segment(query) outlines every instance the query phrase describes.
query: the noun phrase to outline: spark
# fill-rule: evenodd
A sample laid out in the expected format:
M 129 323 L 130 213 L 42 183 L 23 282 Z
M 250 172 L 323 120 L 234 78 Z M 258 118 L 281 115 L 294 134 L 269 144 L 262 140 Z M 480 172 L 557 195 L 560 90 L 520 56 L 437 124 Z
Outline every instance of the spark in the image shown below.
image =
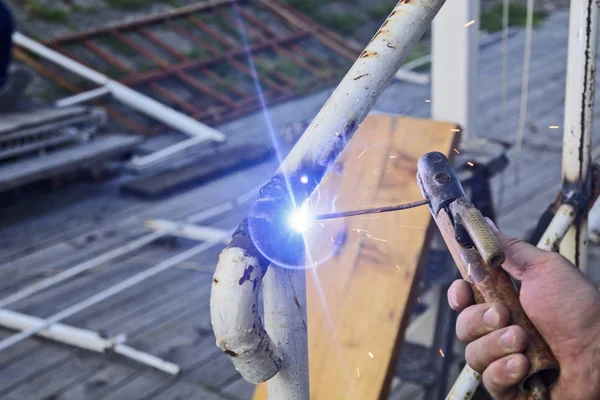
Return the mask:
M 455 148 L 453 149 L 455 153 L 456 152 L 458 154 L 460 154 L 459 150 Z
M 474 166 L 474 163 L 470 162 L 467 162 L 468 165 L 472 167 Z
M 366 151 L 366 149 L 362 151 L 357 158 L 357 159 L 361 159 L 360 158 Z
M 428 228 L 424 227 L 417 226 L 405 225 L 398 225 L 401 227 L 405 227 L 409 228 L 420 229 L 424 230 Z
M 561 128 L 557 125 L 552 125 L 548 127 L 551 129 L 557 129 Z
M 322 186 L 329 178 L 329 175 L 325 177 L 325 178 L 321 183 Z
M 427 103 L 430 103 L 431 101 L 432 100 L 428 99 L 424 101 Z
M 320 226 L 323 228 L 325 228 L 325 225 L 322 223 L 320 223 Z
M 314 269 L 317 269 L 317 261 L 314 261 Z
M 471 273 L 471 265 L 469 262 L 468 267 L 468 274 L 470 277 Z
M 336 130 L 335 134 L 338 138 L 340 135 Z
M 463 26 L 467 27 L 475 23 L 475 20 L 472 20 L 468 22 Z
M 333 242 L 331 243 L 335 243 L 335 241 L 333 237 L 330 237 L 330 240 Z
M 370 239 L 371 238 L 373 237 L 368 233 L 366 233 L 366 237 L 367 235 Z
M 360 372 L 358 367 L 357 366 L 356 370 L 358 378 L 360 378 Z
M 452 131 L 450 132 L 460 132 L 460 129 L 456 128 L 454 128 L 450 130 Z
M 442 357 L 445 357 L 444 353 L 442 349 L 439 349 L 439 351 Z
M 363 230 L 358 228 L 353 228 L 352 230 L 357 232 L 359 233 L 364 232 L 368 232 L 367 230 Z
M 390 159 L 396 158 L 395 154 L 394 156 L 389 156 Z
M 391 169 L 388 169 L 387 168 L 386 173 L 391 171 Z
M 374 358 L 373 354 L 370 352 L 368 352 L 368 353 L 370 357 L 370 358 Z
M 420 297 L 417 297 L 418 303 L 420 303 Z
M 306 184 L 307 184 L 309 180 L 308 181 L 308 176 L 306 175 L 302 175 L 300 179 L 301 183 Z
M 376 173 L 379 169 L 378 170 L 377 168 L 373 170 L 373 173 Z
M 387 240 L 378 238 L 372 237 L 373 240 L 375 240 L 383 242 L 387 242 Z
M 395 265 L 397 269 L 401 270 L 400 266 L 396 264 L 397 265 Z

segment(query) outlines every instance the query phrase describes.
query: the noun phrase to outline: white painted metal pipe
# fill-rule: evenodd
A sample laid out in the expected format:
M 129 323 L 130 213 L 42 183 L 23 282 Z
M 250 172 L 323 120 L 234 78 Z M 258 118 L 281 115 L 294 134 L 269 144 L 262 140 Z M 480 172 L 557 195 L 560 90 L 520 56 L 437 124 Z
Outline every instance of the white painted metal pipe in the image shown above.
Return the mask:
M 591 146 L 593 130 L 593 117 L 595 94 L 595 76 L 598 40 L 598 21 L 599 15 L 598 2 L 591 0 L 572 0 L 570 7 L 569 36 L 569 45 L 567 67 L 567 71 L 563 144 L 563 193 L 574 192 L 586 197 L 590 195 L 591 189 Z M 587 268 L 587 239 L 588 235 L 586 214 L 578 217 L 561 242 L 560 252 L 584 272 Z
M 61 108 L 67 107 L 90 101 L 91 100 L 110 94 L 110 89 L 105 86 L 101 86 L 101 87 L 61 99 L 55 102 L 55 106 Z
M 128 87 L 76 61 L 65 56 L 16 31 L 13 35 L 14 43 L 58 65 L 75 73 L 80 76 L 108 89 L 117 100 L 171 127 L 191 136 L 209 139 L 221 142 L 225 140 L 225 136 L 220 132 L 203 124 L 198 121 Z
M 432 27 L 431 108 L 431 115 L 433 119 L 457 123 L 461 128 L 461 136 L 464 138 L 470 135 L 475 135 L 478 92 L 479 34 L 479 17 L 480 0 L 449 0 L 433 21 Z
M 230 231 L 216 228 L 202 226 L 161 219 L 149 219 L 144 222 L 145 227 L 151 230 L 162 233 L 200 241 L 222 242 L 229 243 L 230 236 Z
M 356 131 L 383 90 L 393 78 L 403 61 L 423 34 L 445 0 L 415 0 L 408 2 L 400 2 L 362 53 L 278 169 L 274 177 L 263 189 L 255 205 L 256 209 L 286 207 L 290 204 L 279 204 L 292 197 L 299 200 L 311 193 Z M 221 255 L 215 272 L 211 294 L 211 318 L 218 346 L 224 351 L 244 378 L 250 382 L 256 383 L 270 379 L 282 368 L 294 364 L 297 371 L 307 370 L 306 357 L 294 359 L 281 359 L 280 354 L 294 355 L 298 353 L 296 346 L 306 344 L 306 332 L 293 329 L 287 333 L 274 332 L 287 327 L 276 315 L 297 315 L 294 308 L 284 309 L 289 303 L 265 305 L 265 313 L 275 316 L 264 330 L 258 313 L 258 294 L 262 277 L 269 263 L 261 258 L 250 236 L 247 225 L 242 223 L 231 244 Z M 307 380 L 295 381 L 291 373 L 277 382 L 280 398 L 290 399 L 307 398 L 308 387 L 297 388 L 299 384 L 307 386 Z M 269 228 L 277 224 L 266 211 L 252 217 Z M 288 337 L 276 349 L 267 331 L 275 338 Z M 310 177 L 307 183 L 299 183 L 304 173 Z M 298 280 L 298 289 L 304 290 L 304 283 Z M 275 281 L 281 275 L 274 274 Z M 278 281 L 274 285 L 286 285 Z M 267 235 L 272 231 L 267 227 Z
M 165 235 L 163 232 L 156 232 L 144 236 L 92 259 L 84 262 L 48 278 L 35 283 L 0 300 L 0 309 L 9 305 L 29 296 L 84 272 L 129 253 L 144 246 Z
M 551 222 L 540 239 L 537 245 L 538 248 L 548 251 L 555 251 L 557 250 L 567 231 L 570 228 L 574 221 L 576 216 L 576 210 L 570 205 L 566 204 L 562 204 L 557 211 Z
M 180 371 L 179 366 L 161 359 L 155 356 L 131 348 L 123 344 L 126 338 L 125 335 L 119 335 L 113 338 L 103 338 L 96 332 L 67 325 L 59 323 L 55 323 L 36 333 L 39 336 L 55 341 L 88 350 L 100 353 L 111 351 L 122 355 L 126 357 L 168 373 L 172 375 L 177 375 Z M 30 329 L 44 323 L 44 319 L 3 309 L 0 309 L 0 325 L 9 329 L 22 331 Z
M 451 389 L 446 398 L 446 400 L 470 400 L 477 389 L 481 381 L 481 375 L 470 367 L 467 363 L 465 365 Z
M 195 136 L 188 139 L 176 143 L 144 156 L 134 156 L 131 161 L 127 165 L 127 167 L 137 172 L 141 172 L 177 156 L 180 156 L 183 151 L 190 149 L 190 150 L 201 144 L 208 142 L 211 138 L 204 136 Z
M 164 231 L 151 233 L 101 255 L 90 260 L 84 262 L 50 277 L 35 283 L 8 296 L 0 300 L 0 309 L 4 307 L 77 275 L 136 250 L 160 238 L 171 234 L 166 230 L 162 230 Z M 255 196 L 249 196 L 249 193 L 245 193 L 231 201 L 217 205 L 190 216 L 183 220 L 189 223 L 197 223 L 231 210 L 237 205 L 242 204 L 250 200 Z
M 274 343 L 284 361 L 276 375 L 268 381 L 268 399 L 281 399 L 300 400 L 309 399 L 308 339 L 307 330 L 306 286 L 305 282 L 306 278 L 304 269 L 290 269 L 278 267 L 270 267 L 265 276 L 263 284 L 265 319 L 265 323 L 268 328 L 270 337 Z M 293 362 L 284 362 L 287 360 L 293 360 Z
M 207 242 L 191 248 L 175 256 L 161 262 L 152 267 L 98 293 L 55 314 L 49 317 L 39 324 L 12 336 L 0 341 L 0 351 L 20 342 L 36 334 L 40 331 L 79 312 L 96 304 L 133 286 L 166 270 L 186 260 L 203 252 L 218 244 L 214 242 Z

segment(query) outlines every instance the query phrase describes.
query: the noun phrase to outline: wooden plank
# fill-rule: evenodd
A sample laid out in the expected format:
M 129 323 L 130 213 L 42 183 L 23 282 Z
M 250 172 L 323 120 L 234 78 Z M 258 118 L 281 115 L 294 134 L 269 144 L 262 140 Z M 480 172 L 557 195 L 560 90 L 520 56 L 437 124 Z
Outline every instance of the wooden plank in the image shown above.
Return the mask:
M 110 393 L 110 388 L 114 385 L 129 381 L 138 374 L 133 368 L 113 363 L 99 370 L 93 375 L 57 395 L 57 399 L 64 400 L 96 399 L 100 397 L 104 394 Z
M 76 169 L 84 165 L 119 156 L 131 151 L 141 140 L 137 137 L 113 134 L 96 138 L 92 141 L 64 149 L 54 151 L 43 156 L 26 158 L 12 163 L 6 164 L 0 169 L 0 191 L 5 191 Z
M 223 175 L 236 169 L 247 167 L 268 160 L 273 154 L 272 149 L 264 146 L 247 144 L 242 146 L 233 147 L 225 151 L 219 151 L 192 164 L 172 170 L 163 171 L 150 176 L 140 178 L 132 181 L 122 186 L 123 191 L 146 197 L 152 198 L 166 195 L 190 185 L 202 183 Z
M 308 248 L 317 259 L 329 256 L 326 261 L 307 271 L 307 284 L 311 399 L 378 399 L 387 392 L 395 357 L 414 301 L 412 293 L 419 276 L 428 244 L 428 233 L 431 222 L 429 211 L 425 207 L 406 211 L 362 218 L 350 218 L 316 226 L 308 232 Z M 396 204 L 417 200 L 423 198 L 415 180 L 417 160 L 423 154 L 430 151 L 439 151 L 449 154 L 455 143 L 454 124 L 382 115 L 371 115 L 365 121 L 319 190 L 320 196 L 313 196 L 316 212 L 331 211 L 332 200 L 336 199 L 337 210 L 354 209 L 367 206 Z M 265 399 L 264 390 L 255 392 L 255 399 Z
M 62 364 L 35 378 L 27 381 L 27 383 L 10 392 L 5 395 L 15 399 L 44 399 L 51 398 L 67 387 L 79 381 L 89 378 L 89 373 L 102 367 L 107 361 L 94 355 L 90 356 L 79 353 L 77 357 L 71 358 L 67 360 Z
M 36 127 L 42 125 L 75 117 L 80 117 L 89 113 L 89 108 L 83 107 L 71 107 L 67 108 L 50 108 L 24 112 L 18 112 L 3 114 L 0 123 L 0 135 L 10 134 L 20 130 Z
M 224 399 L 224 397 L 218 396 L 216 393 L 210 392 L 203 388 L 183 381 L 179 381 L 163 392 L 148 397 L 148 399 L 163 400 L 176 400 L 191 399 L 214 400 Z

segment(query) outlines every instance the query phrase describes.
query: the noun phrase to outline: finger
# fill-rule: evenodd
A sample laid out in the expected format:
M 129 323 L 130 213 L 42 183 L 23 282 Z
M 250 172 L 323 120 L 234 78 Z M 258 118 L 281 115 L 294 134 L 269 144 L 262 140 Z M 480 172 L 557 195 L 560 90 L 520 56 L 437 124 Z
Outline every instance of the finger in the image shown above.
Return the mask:
M 518 391 L 517 385 L 520 381 L 525 378 L 529 368 L 529 362 L 525 355 L 518 353 L 503 358 L 495 361 L 489 365 L 482 375 L 483 384 L 494 398 L 500 400 L 515 399 Z
M 463 310 L 458 316 L 456 324 L 456 333 L 458 338 L 464 343 L 469 343 L 491 332 L 509 325 L 510 317 L 508 309 L 502 303 L 485 303 L 483 304 L 473 305 Z
M 448 302 L 450 307 L 454 310 L 459 312 L 463 310 L 474 303 L 472 291 L 470 285 L 465 281 L 460 279 L 454 281 L 448 290 Z
M 467 363 L 475 370 L 480 373 L 484 371 L 491 363 L 508 355 L 522 352 L 527 348 L 528 338 L 526 332 L 519 326 L 515 325 L 497 330 L 469 343 L 466 348 L 465 355 Z
M 502 267 L 511 275 L 518 280 L 523 281 L 537 277 L 541 272 L 547 273 L 549 268 L 553 269 L 557 267 L 564 268 L 564 264 L 568 262 L 557 253 L 541 250 L 534 246 L 519 239 L 511 237 L 499 231 L 493 222 L 488 219 L 488 223 L 498 238 L 505 252 L 506 259 Z

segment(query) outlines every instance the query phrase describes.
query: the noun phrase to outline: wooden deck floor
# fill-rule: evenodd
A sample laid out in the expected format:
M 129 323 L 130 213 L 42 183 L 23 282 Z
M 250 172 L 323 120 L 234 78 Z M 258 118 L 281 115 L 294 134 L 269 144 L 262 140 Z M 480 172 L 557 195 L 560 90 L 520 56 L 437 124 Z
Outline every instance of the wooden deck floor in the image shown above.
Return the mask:
M 29 339 L 0 353 L 0 399 L 77 400 L 86 399 L 250 399 L 253 387 L 242 380 L 225 357 L 219 353 L 210 327 L 208 301 L 211 278 L 219 248 L 216 247 L 68 319 L 65 323 L 102 332 L 109 336 L 126 332 L 129 345 L 179 364 L 184 369 L 180 377 L 173 378 L 117 356 L 100 355 L 36 338 Z M 143 219 L 150 217 L 178 220 L 248 192 L 261 183 L 275 170 L 272 162 L 238 172 L 178 195 L 156 202 L 141 201 L 118 193 L 118 182 L 82 183 L 53 193 L 19 198 L 0 209 L 0 298 L 45 277 L 66 269 L 144 234 Z M 562 125 L 566 62 L 568 13 L 555 13 L 541 28 L 534 32 L 528 120 L 537 132 L 527 132 L 519 169 L 520 183 L 515 182 L 515 154 L 511 153 L 513 163 L 505 174 L 503 188 L 498 178 L 494 182 L 497 194 L 502 187 L 502 203 L 499 226 L 508 233 L 519 236 L 534 225 L 540 212 L 556 195 L 560 181 L 561 130 L 548 129 L 549 125 Z M 46 317 L 192 246 L 192 242 L 180 240 L 175 248 L 164 242 L 157 242 L 8 307 L 40 317 Z M 504 132 L 501 108 L 501 43 L 491 41 L 481 51 L 479 136 L 502 138 L 514 142 L 520 97 L 524 33 L 516 30 L 509 40 L 510 64 L 508 118 Z M 429 88 L 398 82 L 386 90 L 376 108 L 382 111 L 425 117 L 429 115 Z M 324 92 L 273 108 L 270 115 L 276 133 L 283 132 L 286 123 L 312 118 L 329 94 Z M 236 139 L 257 142 L 271 139 L 261 113 L 221 126 L 225 132 L 247 132 Z M 243 204 L 232 211 L 209 219 L 203 224 L 223 228 L 233 228 L 248 210 Z M 0 338 L 8 337 L 12 332 L 0 329 Z

